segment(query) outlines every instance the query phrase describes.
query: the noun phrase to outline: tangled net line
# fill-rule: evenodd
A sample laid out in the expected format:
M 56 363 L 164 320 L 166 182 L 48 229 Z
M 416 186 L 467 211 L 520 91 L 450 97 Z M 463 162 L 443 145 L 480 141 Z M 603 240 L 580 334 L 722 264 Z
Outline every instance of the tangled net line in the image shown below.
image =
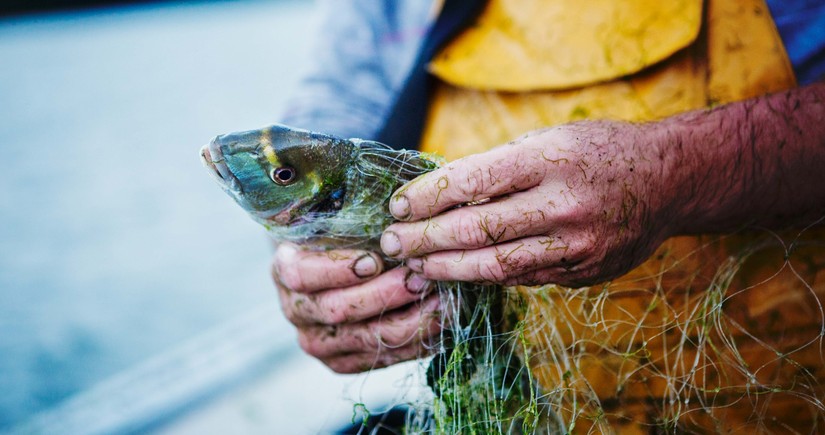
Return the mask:
M 599 286 L 571 289 L 554 286 L 505 288 L 467 283 L 439 282 L 444 329 L 437 343 L 430 344 L 436 352 L 427 369 L 427 381 L 435 394 L 410 405 L 416 410 L 408 415 L 406 433 L 740 433 L 816 433 L 825 427 L 823 336 L 825 332 L 825 231 L 820 226 L 779 234 L 767 230 L 723 236 L 686 237 L 668 240 L 649 261 L 620 279 Z M 297 241 L 320 240 L 329 248 L 347 247 L 376 249 L 382 230 L 393 221 L 386 205 L 394 189 L 441 164 L 435 157 L 411 151 L 400 151 L 372 142 L 356 142 L 360 147 L 347 182 L 346 208 L 340 212 L 311 215 L 304 225 L 270 229 L 276 239 Z

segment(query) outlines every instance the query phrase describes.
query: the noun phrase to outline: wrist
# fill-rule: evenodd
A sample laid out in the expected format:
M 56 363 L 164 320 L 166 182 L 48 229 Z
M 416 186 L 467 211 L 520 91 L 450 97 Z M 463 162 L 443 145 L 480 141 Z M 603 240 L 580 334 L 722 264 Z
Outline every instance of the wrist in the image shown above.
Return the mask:
M 748 220 L 750 214 L 743 211 L 749 201 L 756 200 L 759 181 L 754 157 L 757 152 L 748 120 L 753 102 L 741 102 L 736 105 L 731 105 L 685 113 L 659 122 L 663 159 L 666 168 L 673 216 L 674 235 L 685 234 L 696 234 L 734 230 L 754 223 Z
M 715 146 L 713 134 L 719 134 L 719 126 L 709 126 L 708 111 L 698 111 L 654 123 L 656 131 L 657 146 L 663 174 L 664 184 L 665 205 L 670 211 L 671 236 L 705 232 L 708 220 L 713 218 L 707 215 L 718 206 L 726 184 L 731 180 L 724 180 L 724 174 L 712 165 L 719 158 L 711 155 L 719 149 Z
M 681 156 L 683 133 L 666 121 L 645 123 L 637 125 L 635 143 L 640 149 L 636 154 L 641 156 L 642 170 L 632 175 L 647 200 L 650 225 L 658 225 L 664 239 L 685 233 L 695 206 L 684 200 L 690 192 L 686 192 L 686 173 L 683 166 L 684 160 Z

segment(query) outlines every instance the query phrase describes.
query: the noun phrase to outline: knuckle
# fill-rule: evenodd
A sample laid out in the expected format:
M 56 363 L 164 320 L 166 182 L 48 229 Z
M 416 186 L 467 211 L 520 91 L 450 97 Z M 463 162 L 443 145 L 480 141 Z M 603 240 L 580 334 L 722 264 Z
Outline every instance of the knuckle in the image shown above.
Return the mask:
M 568 192 L 563 196 L 553 202 L 552 214 L 554 220 L 561 222 L 573 223 L 582 222 L 586 220 L 582 207 L 577 197 L 572 192 Z
M 334 372 L 340 374 L 350 374 L 359 372 L 355 368 L 353 364 L 349 360 L 331 359 L 333 360 L 322 361 L 326 365 Z
M 383 338 L 379 325 L 371 324 L 368 328 L 364 328 L 358 336 L 359 345 L 363 351 L 377 351 L 381 346 Z
M 308 334 L 300 330 L 298 337 L 298 343 L 300 348 L 306 353 L 314 357 L 319 358 L 322 354 L 321 350 L 316 339 Z
M 338 325 L 350 322 L 357 319 L 358 305 L 348 298 L 345 293 L 339 290 L 332 290 L 320 295 L 316 298 L 318 318 L 319 322 L 329 325 Z
M 604 238 L 598 235 L 596 231 L 591 230 L 585 232 L 581 238 L 581 242 L 583 246 L 583 248 L 588 249 L 593 249 L 599 245 L 599 241 Z
M 443 313 L 443 305 L 444 305 L 442 297 L 437 293 L 428 295 L 427 298 L 417 303 L 417 311 L 415 319 L 418 323 L 418 326 L 423 326 L 434 319 L 438 319 L 439 315 Z
M 349 310 L 346 307 L 350 306 L 338 296 L 329 295 L 319 303 L 318 310 L 318 319 L 321 323 L 329 325 L 336 325 L 346 323 L 350 320 Z
M 485 186 L 489 184 L 488 177 L 483 169 L 478 167 L 474 167 L 467 171 L 465 180 L 461 183 L 458 186 L 461 193 L 471 197 L 483 193 L 485 190 Z
M 455 227 L 455 233 L 453 236 L 457 242 L 467 247 L 474 247 L 485 246 L 487 243 L 487 238 L 482 228 L 479 217 L 475 214 L 461 214 L 457 219 Z
M 391 328 L 384 331 L 380 338 L 381 344 L 386 347 L 397 347 L 406 344 L 409 340 L 410 335 L 407 331 L 400 328 Z
M 351 320 L 351 316 L 346 309 L 336 308 L 330 308 L 330 309 L 322 311 L 322 322 L 329 325 L 337 325 L 347 323 Z
M 578 237 L 569 245 L 568 256 L 568 260 L 577 261 L 581 261 L 592 257 L 596 255 L 599 249 L 598 237 L 594 234 L 590 232 L 585 232 Z
M 312 298 L 302 294 L 292 293 L 290 297 L 286 298 L 282 306 L 282 309 L 288 321 L 297 326 L 315 322 L 313 313 L 316 311 L 315 306 L 316 305 Z
M 491 262 L 480 262 L 478 266 L 478 276 L 484 281 L 488 281 L 498 283 L 502 282 L 508 278 L 508 274 L 507 272 L 499 261 L 495 261 Z
M 280 279 L 280 282 L 289 289 L 295 291 L 303 291 L 305 286 L 303 278 L 300 269 L 295 266 L 286 267 L 282 266 L 276 270 Z
M 499 252 L 495 257 L 500 273 L 503 278 L 507 278 L 519 275 L 528 272 L 539 262 L 541 258 L 527 248 L 520 247 L 508 252 Z

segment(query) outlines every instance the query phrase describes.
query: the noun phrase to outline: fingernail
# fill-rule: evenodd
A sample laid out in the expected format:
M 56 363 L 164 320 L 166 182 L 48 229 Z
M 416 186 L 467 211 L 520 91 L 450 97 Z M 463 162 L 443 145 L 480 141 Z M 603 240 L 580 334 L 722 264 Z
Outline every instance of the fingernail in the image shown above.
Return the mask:
M 387 231 L 383 233 L 381 238 L 380 245 L 383 252 L 388 256 L 393 257 L 397 255 L 401 252 L 401 245 L 400 240 L 397 234 L 391 231 Z
M 350 267 L 353 272 L 356 276 L 360 278 L 364 278 L 371 277 L 377 274 L 379 270 L 377 264 L 375 260 L 370 254 L 365 254 L 354 261 Z
M 411 214 L 411 210 L 409 202 L 407 198 L 403 195 L 396 195 L 391 198 L 389 206 L 389 211 L 396 219 L 401 220 L 408 220 Z
M 431 282 L 421 275 L 417 273 L 410 271 L 405 277 L 405 286 L 407 290 L 411 293 L 416 294 L 420 294 L 429 287 Z
M 423 271 L 423 259 L 419 257 L 415 258 L 411 258 L 406 261 L 406 265 L 412 270 L 415 272 L 422 273 Z

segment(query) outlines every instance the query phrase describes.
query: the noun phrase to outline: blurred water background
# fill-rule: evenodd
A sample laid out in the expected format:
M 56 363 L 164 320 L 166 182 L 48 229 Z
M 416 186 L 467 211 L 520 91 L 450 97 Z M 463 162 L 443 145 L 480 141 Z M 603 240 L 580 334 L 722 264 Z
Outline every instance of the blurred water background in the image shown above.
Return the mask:
M 287 337 L 277 352 L 268 349 L 269 368 L 260 373 L 280 392 L 260 388 L 249 394 L 275 406 L 297 420 L 319 412 L 293 408 L 314 403 L 324 406 L 318 395 L 341 401 L 342 393 L 315 388 L 305 400 L 295 397 L 308 386 L 336 378 L 296 349 L 293 331 L 278 314 L 276 297 L 268 278 L 269 245 L 261 230 L 216 186 L 199 163 L 198 149 L 216 134 L 261 127 L 275 122 L 290 88 L 296 83 L 301 66 L 312 59 L 308 47 L 314 25 L 310 0 L 169 3 L 0 18 L 0 272 L 0 432 L 16 427 L 66 403 L 103 382 L 234 321 L 270 322 L 262 339 Z M 318 421 L 304 421 L 302 426 L 309 434 L 318 431 Z M 192 425 L 193 431 L 202 433 L 204 426 Z

